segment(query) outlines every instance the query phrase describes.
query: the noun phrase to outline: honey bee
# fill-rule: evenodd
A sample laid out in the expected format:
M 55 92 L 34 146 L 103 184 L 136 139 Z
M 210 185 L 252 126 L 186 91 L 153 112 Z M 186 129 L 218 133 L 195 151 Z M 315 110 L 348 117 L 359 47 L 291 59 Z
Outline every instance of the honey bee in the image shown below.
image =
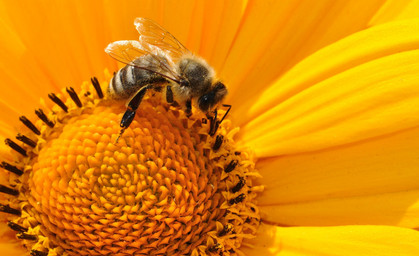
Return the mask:
M 176 38 L 163 28 L 153 21 L 145 18 L 136 18 L 134 24 L 139 34 L 139 40 L 126 40 L 110 43 L 105 50 L 110 56 L 127 65 L 118 71 L 112 78 L 109 84 L 108 92 L 112 99 L 128 100 L 127 108 L 120 122 L 121 130 L 120 136 L 131 123 L 142 100 L 148 90 L 162 91 L 164 89 L 166 101 L 170 104 L 179 104 L 185 108 L 185 114 L 189 117 L 192 112 L 192 104 L 196 106 L 199 110 L 206 114 L 211 123 L 209 132 L 212 136 L 225 116 L 221 120 L 217 120 L 217 106 L 225 97 L 227 93 L 227 88 L 222 82 L 215 78 L 215 73 L 212 67 L 203 59 L 193 54 L 180 43 Z M 230 109 L 231 105 L 222 105 L 228 108 L 226 115 Z

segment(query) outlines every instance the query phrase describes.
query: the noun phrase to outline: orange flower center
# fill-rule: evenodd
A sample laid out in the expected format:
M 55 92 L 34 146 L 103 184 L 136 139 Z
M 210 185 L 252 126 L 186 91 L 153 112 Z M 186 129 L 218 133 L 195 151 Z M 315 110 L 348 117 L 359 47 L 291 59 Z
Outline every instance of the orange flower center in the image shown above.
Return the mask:
M 259 215 L 253 201 L 259 188 L 252 187 L 252 176 L 257 175 L 247 153 L 236 151 L 228 126 L 230 121 L 225 121 L 215 136 L 208 136 L 208 124 L 203 123 L 200 113 L 189 118 L 180 110 L 161 103 L 156 96 L 145 99 L 138 110 L 136 119 L 116 143 L 120 129 L 119 122 L 125 110 L 124 102 L 94 99 L 89 93 L 82 97 L 82 107 L 76 106 L 65 113 L 55 106 L 48 118 L 56 122 L 52 128 L 45 126 L 34 150 L 28 152 L 28 157 L 20 162 L 27 162 L 24 173 L 20 178 L 21 184 L 19 202 L 22 214 L 15 222 L 26 229 L 24 233 L 38 239 L 25 239 L 26 246 L 41 253 L 48 251 L 59 254 L 76 255 L 215 255 L 222 253 L 234 256 L 243 239 L 253 235 L 259 222 Z M 69 98 L 65 105 L 72 105 Z

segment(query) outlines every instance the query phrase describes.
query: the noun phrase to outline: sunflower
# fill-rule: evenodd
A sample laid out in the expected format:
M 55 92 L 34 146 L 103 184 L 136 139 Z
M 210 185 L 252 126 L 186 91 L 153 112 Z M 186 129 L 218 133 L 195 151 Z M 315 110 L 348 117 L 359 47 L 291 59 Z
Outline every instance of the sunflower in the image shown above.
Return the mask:
M 419 251 L 418 173 L 419 159 L 419 4 L 414 1 L 308 1 L 89 1 L 1 1 L 0 18 L 2 55 L 0 72 L 2 79 L 0 134 L 5 142 L 1 147 L 1 251 L 7 255 L 218 255 L 417 255 Z M 113 72 L 122 67 L 102 51 L 109 42 L 138 38 L 132 23 L 137 16 L 156 20 L 190 50 L 208 61 L 230 90 L 225 102 L 233 107 L 214 135 L 208 132 L 215 120 L 195 110 L 190 118 L 179 108 L 160 102 L 161 92 L 152 92 L 142 102 L 132 126 L 124 132 L 118 143 L 119 122 L 125 109 L 124 103 L 109 98 L 106 89 Z

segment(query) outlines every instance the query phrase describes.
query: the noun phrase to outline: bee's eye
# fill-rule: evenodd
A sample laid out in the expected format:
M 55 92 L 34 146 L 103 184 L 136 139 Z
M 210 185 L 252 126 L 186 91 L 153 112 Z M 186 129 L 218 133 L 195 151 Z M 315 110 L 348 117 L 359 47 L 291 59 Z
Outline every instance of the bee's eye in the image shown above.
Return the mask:
M 201 111 L 206 112 L 209 110 L 213 102 L 214 94 L 212 93 L 208 93 L 210 94 L 205 94 L 201 96 L 198 100 L 198 105 L 201 110 Z
M 227 93 L 227 90 L 224 84 L 220 82 L 217 82 L 211 90 L 205 94 L 201 96 L 198 100 L 198 105 L 200 109 L 204 112 L 208 112 L 212 107 L 216 105 L 221 101 L 223 100 Z
M 218 91 L 225 90 L 226 90 L 226 88 L 224 84 L 222 82 L 218 81 L 218 83 L 217 81 L 214 87 L 214 90 Z

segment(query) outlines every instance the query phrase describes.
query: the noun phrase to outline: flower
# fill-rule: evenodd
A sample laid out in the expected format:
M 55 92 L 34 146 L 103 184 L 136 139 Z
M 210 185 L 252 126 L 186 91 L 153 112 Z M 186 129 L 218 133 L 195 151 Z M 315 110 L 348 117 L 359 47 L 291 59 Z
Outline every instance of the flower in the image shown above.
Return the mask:
M 97 1 L 87 3 L 63 2 L 1 2 L 2 57 L 0 70 L 3 83 L 1 102 L 1 133 L 5 138 L 15 137 L 21 114 L 30 115 L 40 99 L 52 92 L 57 93 L 69 84 L 74 87 L 94 75 L 104 82 L 103 69 L 117 70 L 116 63 L 102 52 L 110 41 L 137 38 L 131 23 L 136 16 L 155 19 L 189 48 L 208 60 L 229 87 L 229 95 L 226 101 L 232 104 L 231 123 L 241 129 L 235 138 L 240 147 L 250 147 L 258 158 L 256 165 L 262 176 L 258 181 L 266 190 L 257 198 L 262 220 L 255 239 L 246 240 L 240 248 L 246 255 L 311 254 L 417 254 L 419 237 L 415 229 L 418 225 L 417 201 L 418 131 L 419 117 L 417 84 L 419 76 L 417 31 L 419 23 L 416 2 L 403 3 L 378 1 L 337 3 L 333 1 L 291 3 L 259 1 L 241 2 L 164 2 L 147 1 L 115 3 Z M 6 240 L 15 233 L 6 230 L 1 249 L 11 255 L 23 255 L 13 240 Z M 2 147 L 2 155 L 7 156 L 10 148 Z

